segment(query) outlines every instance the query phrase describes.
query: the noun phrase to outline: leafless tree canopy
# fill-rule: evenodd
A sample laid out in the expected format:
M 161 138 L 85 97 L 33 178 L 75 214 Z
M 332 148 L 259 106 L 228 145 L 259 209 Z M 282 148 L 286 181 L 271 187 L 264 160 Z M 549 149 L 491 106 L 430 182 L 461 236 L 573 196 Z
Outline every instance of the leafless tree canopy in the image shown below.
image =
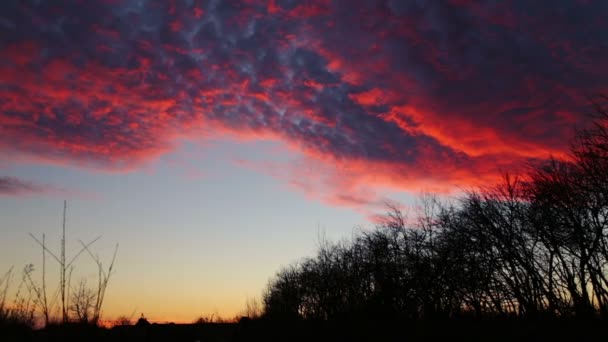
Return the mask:
M 442 204 L 428 197 L 417 221 L 409 221 L 395 206 L 389 207 L 388 219 L 373 232 L 362 233 L 349 243 L 322 245 L 316 256 L 281 270 L 269 284 L 264 297 L 265 316 L 327 320 L 357 317 L 389 317 L 430 318 L 469 315 L 480 317 L 575 317 L 608 316 L 608 113 L 605 109 L 608 98 L 600 97 L 594 102 L 596 111 L 594 126 L 580 132 L 572 143 L 571 156 L 567 161 L 553 159 L 534 167 L 526 174 L 516 177 L 507 174 L 501 183 L 493 187 L 470 192 L 451 205 Z
M 86 285 L 86 281 L 84 280 L 79 282 L 77 287 L 72 292 L 70 300 L 70 310 L 73 314 L 77 321 L 84 324 L 89 323 L 92 318 L 94 314 L 94 305 L 96 298 L 95 292 Z

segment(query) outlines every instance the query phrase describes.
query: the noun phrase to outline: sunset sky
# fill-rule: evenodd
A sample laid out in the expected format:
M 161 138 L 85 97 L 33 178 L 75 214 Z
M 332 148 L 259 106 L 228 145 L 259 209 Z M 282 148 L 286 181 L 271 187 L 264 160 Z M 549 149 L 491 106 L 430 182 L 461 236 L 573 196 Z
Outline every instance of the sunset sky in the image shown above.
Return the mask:
M 259 296 L 270 277 L 281 267 L 313 253 L 322 235 L 331 240 L 347 239 L 359 229 L 372 229 L 375 215 L 382 214 L 385 200 L 411 206 L 422 191 L 451 196 L 459 191 L 493 183 L 506 170 L 515 171 L 551 156 L 564 157 L 575 128 L 588 124 L 589 96 L 608 92 L 608 1 L 536 1 L 276 0 L 272 1 L 170 0 L 2 0 L 0 8 L 0 272 L 32 262 L 39 267 L 42 253 L 28 233 L 46 236 L 53 249 L 58 251 L 64 198 L 67 202 L 68 256 L 77 252 L 79 238 L 86 242 L 102 234 L 93 249 L 108 262 L 116 242 L 121 243 L 114 275 L 110 282 L 104 311 L 106 318 L 143 312 L 152 320 L 192 321 L 196 316 L 216 313 L 230 318 L 245 306 L 246 299 Z M 78 261 L 74 281 L 85 279 L 94 286 L 97 272 L 85 254 Z

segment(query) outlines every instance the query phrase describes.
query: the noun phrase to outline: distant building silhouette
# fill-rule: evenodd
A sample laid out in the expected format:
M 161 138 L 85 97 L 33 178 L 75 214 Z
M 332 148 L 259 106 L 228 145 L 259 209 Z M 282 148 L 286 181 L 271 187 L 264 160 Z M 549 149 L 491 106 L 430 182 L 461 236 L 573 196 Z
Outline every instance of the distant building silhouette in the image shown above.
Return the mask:
M 140 317 L 135 325 L 135 326 L 140 327 L 146 327 L 150 325 L 149 321 L 145 318 L 144 314 L 142 312 L 141 317 Z

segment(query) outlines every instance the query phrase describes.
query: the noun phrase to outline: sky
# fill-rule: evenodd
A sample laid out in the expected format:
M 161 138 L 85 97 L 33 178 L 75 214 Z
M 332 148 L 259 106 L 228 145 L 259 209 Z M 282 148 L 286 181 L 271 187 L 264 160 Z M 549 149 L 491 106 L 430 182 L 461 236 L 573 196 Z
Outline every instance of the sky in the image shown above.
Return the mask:
M 79 242 L 102 236 L 92 247 L 108 265 L 115 243 L 121 244 L 104 305 L 105 318 L 143 313 L 153 321 L 191 321 L 198 315 L 236 316 L 249 298 L 259 297 L 268 281 L 279 268 L 312 254 L 321 239 L 345 240 L 362 229 L 371 229 L 388 200 L 412 208 L 421 192 L 450 197 L 463 190 L 494 184 L 506 170 L 515 173 L 550 157 L 567 158 L 568 143 L 576 129 L 589 125 L 589 97 L 608 92 L 608 1 L 530 1 L 272 0 L 268 1 L 174 0 L 3 0 L 0 6 L 0 272 L 29 263 L 40 266 L 41 251 L 28 234 L 41 235 L 58 251 L 64 198 L 67 202 L 68 256 L 78 252 Z M 96 270 L 85 254 L 78 259 L 74 277 L 95 284 Z

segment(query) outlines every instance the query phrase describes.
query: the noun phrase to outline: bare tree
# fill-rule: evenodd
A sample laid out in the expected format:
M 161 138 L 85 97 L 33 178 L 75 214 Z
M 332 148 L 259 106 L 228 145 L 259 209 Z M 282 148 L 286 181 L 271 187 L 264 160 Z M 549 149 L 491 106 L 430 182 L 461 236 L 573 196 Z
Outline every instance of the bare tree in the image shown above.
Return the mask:
M 93 323 L 97 323 L 93 321 L 96 297 L 95 292 L 86 285 L 86 280 L 82 279 L 74 289 L 71 295 L 69 309 L 75 316 L 76 320 L 80 323 L 84 324 Z
M 594 102 L 596 114 L 592 126 L 579 132 L 572 144 L 570 160 L 552 159 L 531 168 L 527 173 L 517 177 L 505 174 L 503 181 L 497 185 L 467 192 L 453 205 L 442 204 L 432 197 L 423 197 L 416 220 L 408 220 L 396 205 L 389 203 L 386 218 L 373 232 L 363 232 L 349 243 L 333 244 L 326 242 L 320 246 L 317 255 L 280 271 L 268 287 L 264 303 L 266 313 L 326 320 L 369 313 L 375 317 L 433 318 L 473 313 L 478 317 L 496 316 L 539 317 L 591 317 L 599 315 L 608 319 L 608 109 L 608 97 L 600 96 Z
M 67 202 L 64 200 L 62 228 L 61 245 L 59 256 L 48 248 L 44 233 L 41 240 L 30 233 L 30 237 L 42 248 L 42 283 L 41 287 L 37 287 L 33 281 L 31 281 L 32 288 L 34 289 L 44 317 L 45 325 L 48 325 L 50 318 L 50 314 L 53 309 L 53 303 L 49 302 L 47 293 L 48 289 L 46 281 L 46 264 L 47 254 L 51 256 L 59 265 L 59 286 L 58 293 L 61 303 L 60 312 L 61 320 L 64 324 L 70 320 L 70 312 L 74 312 L 70 308 L 70 289 L 71 275 L 74 269 L 74 264 L 81 254 L 86 251 L 96 264 L 98 269 L 98 284 L 94 299 L 95 299 L 91 317 L 90 315 L 91 322 L 96 324 L 99 320 L 106 290 L 113 271 L 114 264 L 118 249 L 118 243 L 116 246 L 108 270 L 104 269 L 100 258 L 91 251 L 91 246 L 101 238 L 101 235 L 87 243 L 79 240 L 81 247 L 76 254 L 69 259 L 66 258 L 66 220 Z
M 96 264 L 98 268 L 98 281 L 97 292 L 95 296 L 95 302 L 93 308 L 93 314 L 92 321 L 96 324 L 99 320 L 101 316 L 101 311 L 107 288 L 109 281 L 111 277 L 118 250 L 118 244 L 116 244 L 112 258 L 109 266 L 107 271 L 103 268 L 103 264 L 101 260 L 98 255 L 93 254 L 89 247 L 83 241 L 79 241 L 83 248 L 86 251 Z

